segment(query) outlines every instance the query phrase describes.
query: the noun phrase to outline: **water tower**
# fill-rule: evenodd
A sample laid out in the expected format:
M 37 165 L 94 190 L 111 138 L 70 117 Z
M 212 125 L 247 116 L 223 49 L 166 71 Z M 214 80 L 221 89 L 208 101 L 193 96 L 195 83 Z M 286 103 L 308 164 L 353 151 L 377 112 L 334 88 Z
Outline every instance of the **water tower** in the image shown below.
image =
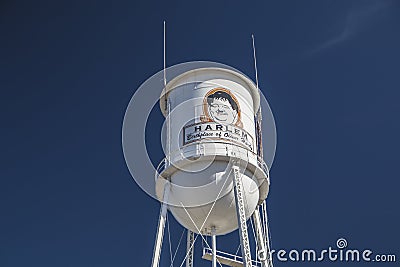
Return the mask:
M 188 69 L 171 78 L 162 89 L 159 104 L 165 119 L 163 129 L 163 143 L 166 156 L 157 168 L 155 176 L 155 187 L 156 195 L 161 204 L 161 208 L 152 261 L 152 267 L 158 267 L 161 251 L 167 212 L 169 210 L 179 223 L 188 230 L 186 256 L 186 267 L 193 267 L 194 235 L 211 236 L 213 247 L 204 249 L 202 258 L 212 260 L 212 266 L 217 267 L 217 262 L 229 266 L 273 266 L 270 258 L 266 206 L 265 200 L 268 194 L 270 181 L 268 168 L 263 159 L 262 145 L 260 94 L 258 87 L 254 82 L 242 73 L 231 68 L 217 67 L 197 67 Z M 242 257 L 217 251 L 216 244 L 217 236 L 226 234 L 238 229 Z M 254 224 L 257 247 L 257 259 L 252 260 L 251 256 L 247 225 L 249 218 Z

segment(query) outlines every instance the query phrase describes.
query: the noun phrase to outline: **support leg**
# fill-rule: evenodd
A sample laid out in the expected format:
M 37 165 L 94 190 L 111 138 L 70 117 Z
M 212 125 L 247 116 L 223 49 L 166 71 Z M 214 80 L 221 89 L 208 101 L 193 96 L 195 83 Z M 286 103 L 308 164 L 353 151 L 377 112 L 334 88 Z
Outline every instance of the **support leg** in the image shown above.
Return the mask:
M 194 249 L 194 234 L 192 231 L 188 230 L 187 231 L 187 254 L 186 263 L 186 267 L 193 267 L 193 263 Z
M 240 171 L 239 167 L 235 166 L 233 168 L 234 178 L 233 176 L 234 182 L 234 189 L 236 205 L 238 222 L 240 238 L 241 247 L 243 260 L 243 267 L 252 267 L 250 247 L 249 244 L 248 234 L 246 220 L 245 208 L 244 201 L 243 188 Z
M 266 202 L 264 199 L 264 201 L 262 204 L 262 210 L 264 214 L 265 222 L 264 220 L 265 226 L 265 240 L 267 255 L 268 266 L 271 267 L 273 267 L 273 265 L 271 251 L 269 235 L 269 227 L 268 222 L 267 209 Z
M 267 258 L 268 252 L 266 248 L 265 240 L 264 235 L 262 229 L 262 225 L 259 210 L 258 206 L 253 214 L 253 219 L 255 227 L 258 249 L 258 259 L 261 261 L 262 267 L 268 267 L 268 263 Z
M 161 206 L 157 231 L 155 243 L 153 253 L 152 263 L 151 267 L 158 267 L 159 265 L 160 258 L 162 245 L 163 238 L 167 212 L 168 204 L 167 205 L 168 200 L 168 196 L 170 188 L 169 183 L 165 185 L 164 192 L 163 200 Z

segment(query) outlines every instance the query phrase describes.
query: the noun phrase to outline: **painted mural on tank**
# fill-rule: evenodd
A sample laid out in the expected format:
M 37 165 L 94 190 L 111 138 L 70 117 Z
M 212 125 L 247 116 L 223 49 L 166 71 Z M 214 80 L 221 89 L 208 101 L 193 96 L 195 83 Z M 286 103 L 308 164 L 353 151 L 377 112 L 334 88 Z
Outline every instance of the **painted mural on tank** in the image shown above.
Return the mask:
M 239 101 L 231 91 L 222 87 L 218 87 L 210 90 L 205 94 L 202 107 L 203 109 L 203 113 L 200 117 L 200 122 L 188 125 L 183 128 L 183 145 L 199 142 L 206 140 L 220 141 L 232 143 L 253 151 L 253 137 L 243 128 L 243 124 L 241 118 L 241 111 Z

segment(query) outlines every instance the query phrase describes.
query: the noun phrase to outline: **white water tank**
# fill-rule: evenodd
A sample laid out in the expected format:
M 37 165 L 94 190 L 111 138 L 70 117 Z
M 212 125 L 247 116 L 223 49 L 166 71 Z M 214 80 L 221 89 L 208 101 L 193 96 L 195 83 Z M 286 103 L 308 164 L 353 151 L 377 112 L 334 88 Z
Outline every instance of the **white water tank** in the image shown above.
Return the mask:
M 164 188 L 166 184 L 171 185 L 168 200 L 169 208 L 174 217 L 186 228 L 197 233 L 210 234 L 211 229 L 215 227 L 216 235 L 222 235 L 238 229 L 232 177 L 232 169 L 234 165 L 240 167 L 244 193 L 246 213 L 247 219 L 251 216 L 258 204 L 266 198 L 269 186 L 268 169 L 263 160 L 257 156 L 257 133 L 255 123 L 255 116 L 260 106 L 260 97 L 258 89 L 250 79 L 241 73 L 230 69 L 213 67 L 192 69 L 176 77 L 170 81 L 161 96 L 160 101 L 160 108 L 166 118 L 163 129 L 164 135 L 163 145 L 166 157 L 157 169 L 156 178 L 156 191 L 159 201 L 163 200 Z

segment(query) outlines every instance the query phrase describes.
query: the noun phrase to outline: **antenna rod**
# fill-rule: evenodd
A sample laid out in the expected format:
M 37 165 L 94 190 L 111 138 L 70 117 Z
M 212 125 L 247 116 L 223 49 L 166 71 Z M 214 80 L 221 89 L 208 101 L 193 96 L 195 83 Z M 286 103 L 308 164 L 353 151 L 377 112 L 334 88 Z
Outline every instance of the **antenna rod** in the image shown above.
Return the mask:
M 254 35 L 252 33 L 252 43 L 253 49 L 254 65 L 255 71 L 256 85 L 257 89 L 259 89 L 258 84 L 258 78 L 257 65 L 256 56 L 255 41 Z
M 256 115 L 256 120 L 257 120 L 256 124 L 257 132 L 257 153 L 259 157 L 263 158 L 262 136 L 262 127 L 261 125 L 262 121 L 261 102 L 260 105 Z M 256 85 L 258 91 L 259 89 L 258 77 L 257 62 L 256 57 L 255 38 L 253 34 L 252 35 L 252 43 L 253 51 L 254 65 L 255 71 Z
M 167 167 L 170 163 L 171 145 L 171 130 L 170 103 L 168 100 L 167 91 L 166 84 L 167 86 L 166 73 L 166 22 L 164 19 L 163 24 L 163 74 L 164 92 L 165 106 L 167 110 L 168 114 L 167 121 L 167 135 L 168 149 L 166 158 L 167 162 Z
M 164 89 L 166 86 L 166 23 L 164 19 L 163 37 L 163 70 L 164 78 L 163 76 L 164 82 Z

